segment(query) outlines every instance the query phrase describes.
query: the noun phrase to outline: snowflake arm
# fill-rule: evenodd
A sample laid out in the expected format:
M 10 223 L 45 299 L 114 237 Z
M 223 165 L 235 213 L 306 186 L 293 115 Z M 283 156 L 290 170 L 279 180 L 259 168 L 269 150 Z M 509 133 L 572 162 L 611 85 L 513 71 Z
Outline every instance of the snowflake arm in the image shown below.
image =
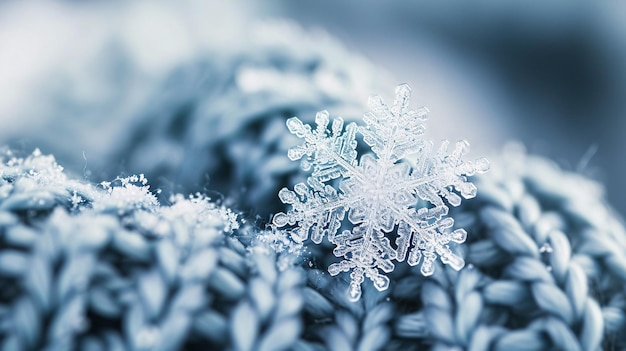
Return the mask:
M 350 123 L 342 134 L 344 122 L 342 118 L 334 118 L 330 134 L 327 129 L 329 122 L 329 115 L 327 111 L 319 111 L 316 116 L 317 128 L 313 131 L 310 126 L 304 124 L 296 117 L 290 118 L 286 123 L 291 133 L 305 140 L 304 144 L 291 148 L 288 152 L 288 157 L 293 161 L 301 159 L 303 170 L 309 170 L 312 165 L 314 169 L 312 176 L 320 182 L 325 182 L 349 174 L 356 160 L 357 155 L 356 148 L 357 144 L 355 137 L 357 130 L 356 124 Z
M 330 118 L 325 110 L 316 115 L 316 129 L 304 124 L 296 117 L 289 119 L 286 124 L 291 133 L 304 140 L 303 144 L 291 148 L 288 155 L 291 160 L 301 160 L 303 169 L 312 172 L 306 183 L 297 184 L 292 191 L 285 188 L 278 194 L 282 202 L 292 207 L 288 212 L 275 214 L 273 221 L 274 228 L 287 228 L 294 241 L 301 242 L 309 238 L 319 245 L 325 236 L 335 247 L 333 253 L 342 260 L 329 266 L 330 275 L 351 271 L 350 298 L 357 301 L 361 294 L 361 285 L 367 276 L 381 292 L 389 287 L 389 279 L 384 275 L 394 270 L 393 260 L 404 261 L 413 266 L 422 263 L 421 272 L 425 275 L 432 275 L 436 258 L 458 270 L 464 266 L 463 259 L 452 252 L 448 243 L 463 243 L 468 234 L 462 229 L 451 231 L 455 220 L 447 216 L 450 205 L 458 206 L 463 198 L 469 199 L 476 195 L 476 188 L 466 177 L 488 170 L 489 162 L 482 158 L 474 162 L 461 160 L 470 148 L 466 141 L 459 141 L 449 154 L 447 141 L 435 152 L 432 142 L 423 140 L 428 110 L 424 107 L 413 111 L 409 107 L 410 89 L 407 84 L 397 87 L 395 101 L 389 108 L 379 96 L 370 98 L 368 103 L 370 110 L 364 116 L 364 127 L 351 123 L 345 127 L 342 118 L 335 118 L 329 131 Z M 356 138 L 357 131 L 373 152 L 362 155 L 357 161 Z M 394 247 L 389 239 L 395 237 Z
M 368 101 L 369 112 L 365 113 L 363 120 L 366 125 L 360 128 L 360 132 L 363 136 L 364 140 L 381 160 L 389 160 L 393 162 L 402 159 L 405 155 L 418 152 L 422 145 L 421 137 L 425 132 L 425 127 L 423 123 L 428 117 L 428 109 L 424 107 L 414 110 L 408 110 L 410 88 L 407 84 L 399 86 L 396 90 L 396 98 L 393 106 L 389 108 L 380 96 L 372 96 Z
M 279 227 L 299 225 L 290 231 L 293 241 L 300 243 L 307 239 L 311 232 L 311 240 L 317 244 L 321 243 L 325 235 L 329 235 L 329 240 L 332 240 L 339 229 L 345 214 L 345 210 L 346 204 L 338 195 L 336 190 L 330 186 L 326 186 L 322 189 L 315 191 L 309 188 L 303 183 L 299 183 L 294 187 L 294 191 L 284 188 L 279 192 L 279 196 L 282 202 L 292 206 L 292 210 L 287 213 L 279 213 L 274 216 L 273 223 Z

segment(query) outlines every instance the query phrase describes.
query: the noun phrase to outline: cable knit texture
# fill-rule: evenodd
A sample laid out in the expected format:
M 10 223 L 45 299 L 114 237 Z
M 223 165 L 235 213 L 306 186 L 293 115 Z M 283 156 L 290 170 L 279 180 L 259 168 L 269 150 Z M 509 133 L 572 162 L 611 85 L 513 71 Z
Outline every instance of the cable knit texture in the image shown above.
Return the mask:
M 37 153 L 21 159 L 7 153 L 2 162 L 0 194 L 0 342 L 1 350 L 195 350 L 207 349 L 258 350 L 380 350 L 384 349 L 479 350 L 618 350 L 626 347 L 625 324 L 626 236 L 623 225 L 604 202 L 601 186 L 576 174 L 565 172 L 546 160 L 517 152 L 494 162 L 493 172 L 476 178 L 480 194 L 453 213 L 458 225 L 468 229 L 469 236 L 463 250 L 468 266 L 459 273 L 438 263 L 437 273 L 427 279 L 416 269 L 400 264 L 392 274 L 391 288 L 383 293 L 365 283 L 362 300 L 351 303 L 346 294 L 347 277 L 330 277 L 323 268 L 335 259 L 329 245 L 322 245 L 285 264 L 280 255 L 294 255 L 287 251 L 278 254 L 255 238 L 263 233 L 246 224 L 232 212 L 199 195 L 188 197 L 172 196 L 167 204 L 159 204 L 142 176 L 123 178 L 97 186 L 68 178 L 52 157 Z

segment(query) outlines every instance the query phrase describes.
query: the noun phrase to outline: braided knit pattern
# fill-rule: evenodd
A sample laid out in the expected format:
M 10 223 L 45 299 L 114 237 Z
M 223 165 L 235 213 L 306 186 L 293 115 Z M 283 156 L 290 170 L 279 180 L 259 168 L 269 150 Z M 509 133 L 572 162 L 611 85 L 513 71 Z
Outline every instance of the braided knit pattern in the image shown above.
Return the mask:
M 419 288 L 422 307 L 399 318 L 395 331 L 406 337 L 422 339 L 423 335 L 414 334 L 411 325 L 425 326 L 428 343 L 433 343 L 433 349 L 502 350 L 613 350 L 626 348 L 626 339 L 623 334 L 625 310 L 624 299 L 626 284 L 626 236 L 622 225 L 602 200 L 602 189 L 596 184 L 580 176 L 562 171 L 548 161 L 518 153 L 506 156 L 508 163 L 501 163 L 490 175 L 479 178 L 480 197 L 456 213 L 457 224 L 467 227 L 472 234 L 466 246 L 468 268 L 458 273 L 449 270 L 423 282 Z M 403 294 L 404 290 L 397 287 L 395 293 Z
M 361 301 L 350 302 L 346 293 L 347 277 L 330 277 L 325 269 L 335 258 L 330 245 L 321 244 L 299 259 L 283 260 L 289 252 L 277 253 L 255 240 L 259 231 L 236 220 L 234 214 L 199 195 L 190 197 L 174 196 L 167 205 L 159 204 L 141 176 L 115 180 L 111 185 L 95 186 L 68 178 L 52 157 L 36 153 L 23 159 L 7 154 L 2 163 L 0 196 L 0 350 L 193 350 L 216 349 L 249 350 L 549 350 L 618 350 L 626 348 L 626 336 L 621 332 L 626 326 L 626 233 L 619 219 L 603 201 L 602 188 L 595 182 L 562 170 L 546 160 L 518 153 L 493 162 L 493 172 L 476 178 L 480 195 L 452 213 L 458 225 L 469 229 L 468 242 L 460 247 L 468 265 L 459 273 L 440 264 L 435 275 L 426 278 L 413 268 L 402 264 L 391 274 L 391 288 L 382 293 L 365 283 Z
M 276 269 L 276 256 L 267 250 L 249 250 L 232 232 L 239 226 L 232 212 L 216 206 L 203 197 L 173 198 L 171 205 L 161 206 L 143 184 L 142 177 L 137 177 L 138 186 L 123 179 L 121 185 L 107 185 L 108 191 L 67 179 L 51 156 L 42 156 L 38 152 L 24 159 L 11 157 L 2 167 L 2 200 L 0 210 L 0 350 L 156 350 L 199 349 L 273 350 L 292 347 L 301 332 L 300 312 L 303 302 L 301 290 L 305 274 L 298 268 Z

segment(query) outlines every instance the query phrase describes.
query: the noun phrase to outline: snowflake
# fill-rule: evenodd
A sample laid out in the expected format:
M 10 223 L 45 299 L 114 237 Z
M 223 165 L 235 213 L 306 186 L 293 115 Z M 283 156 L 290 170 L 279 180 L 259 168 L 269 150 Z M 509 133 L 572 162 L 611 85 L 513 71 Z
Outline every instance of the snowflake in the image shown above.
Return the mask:
M 364 127 L 351 122 L 344 128 L 342 117 L 334 118 L 331 126 L 328 111 L 317 112 L 316 119 L 317 129 L 304 124 L 296 116 L 287 120 L 287 126 L 291 133 L 304 140 L 303 144 L 291 148 L 287 155 L 292 161 L 301 160 L 302 169 L 312 172 L 306 183 L 299 183 L 291 190 L 284 188 L 278 193 L 282 202 L 292 206 L 288 212 L 274 215 L 273 224 L 274 228 L 286 228 L 286 233 L 298 243 L 309 238 L 319 245 L 325 236 L 336 246 L 332 252 L 342 260 L 329 266 L 328 270 L 331 275 L 352 271 L 349 292 L 350 300 L 357 301 L 361 294 L 361 286 L 366 275 L 380 292 L 389 287 L 389 279 L 385 274 L 394 271 L 394 261 L 405 261 L 413 267 L 422 261 L 421 272 L 425 277 L 434 273 L 434 260 L 439 256 L 442 262 L 459 271 L 464 265 L 464 260 L 449 249 L 449 242 L 463 243 L 467 235 L 464 229 L 451 230 L 455 220 L 448 216 L 449 205 L 458 206 L 462 197 L 468 199 L 476 196 L 476 187 L 466 179 L 476 172 L 488 171 L 489 163 L 484 157 L 473 162 L 460 159 L 469 151 L 469 143 L 460 140 L 450 154 L 446 140 L 436 152 L 432 142 L 423 139 L 428 110 L 424 107 L 413 110 L 409 108 L 410 87 L 404 84 L 397 87 L 395 101 L 390 108 L 379 95 L 368 100 L 369 111 L 364 116 Z M 358 160 L 356 133 L 360 133 L 373 152 L 362 155 Z M 344 221 L 346 214 L 350 225 Z M 389 239 L 396 237 L 393 245 Z

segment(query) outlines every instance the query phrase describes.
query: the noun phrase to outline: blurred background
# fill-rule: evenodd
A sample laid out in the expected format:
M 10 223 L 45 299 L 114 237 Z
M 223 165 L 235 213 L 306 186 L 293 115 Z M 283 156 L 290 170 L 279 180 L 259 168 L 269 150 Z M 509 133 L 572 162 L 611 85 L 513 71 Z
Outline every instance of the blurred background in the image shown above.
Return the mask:
M 355 1 L 276 2 L 216 1 L 96 1 L 0 2 L 0 143 L 28 153 L 38 146 L 45 153 L 53 153 L 68 170 L 95 183 L 126 173 L 146 173 L 157 186 L 185 192 L 211 189 L 231 197 L 246 196 L 248 205 L 272 197 L 276 188 L 285 185 L 279 170 L 288 168 L 282 135 L 284 118 L 297 115 L 310 120 L 319 109 L 357 119 L 367 96 L 376 92 L 388 97 L 398 83 L 408 82 L 413 88 L 413 103 L 430 108 L 429 134 L 435 139 L 469 139 L 474 157 L 498 154 L 507 141 L 521 141 L 530 152 L 550 157 L 566 169 L 582 172 L 607 185 L 608 199 L 622 214 L 626 213 L 626 155 L 626 2 L 557 1 L 541 2 L 480 0 L 471 2 Z

